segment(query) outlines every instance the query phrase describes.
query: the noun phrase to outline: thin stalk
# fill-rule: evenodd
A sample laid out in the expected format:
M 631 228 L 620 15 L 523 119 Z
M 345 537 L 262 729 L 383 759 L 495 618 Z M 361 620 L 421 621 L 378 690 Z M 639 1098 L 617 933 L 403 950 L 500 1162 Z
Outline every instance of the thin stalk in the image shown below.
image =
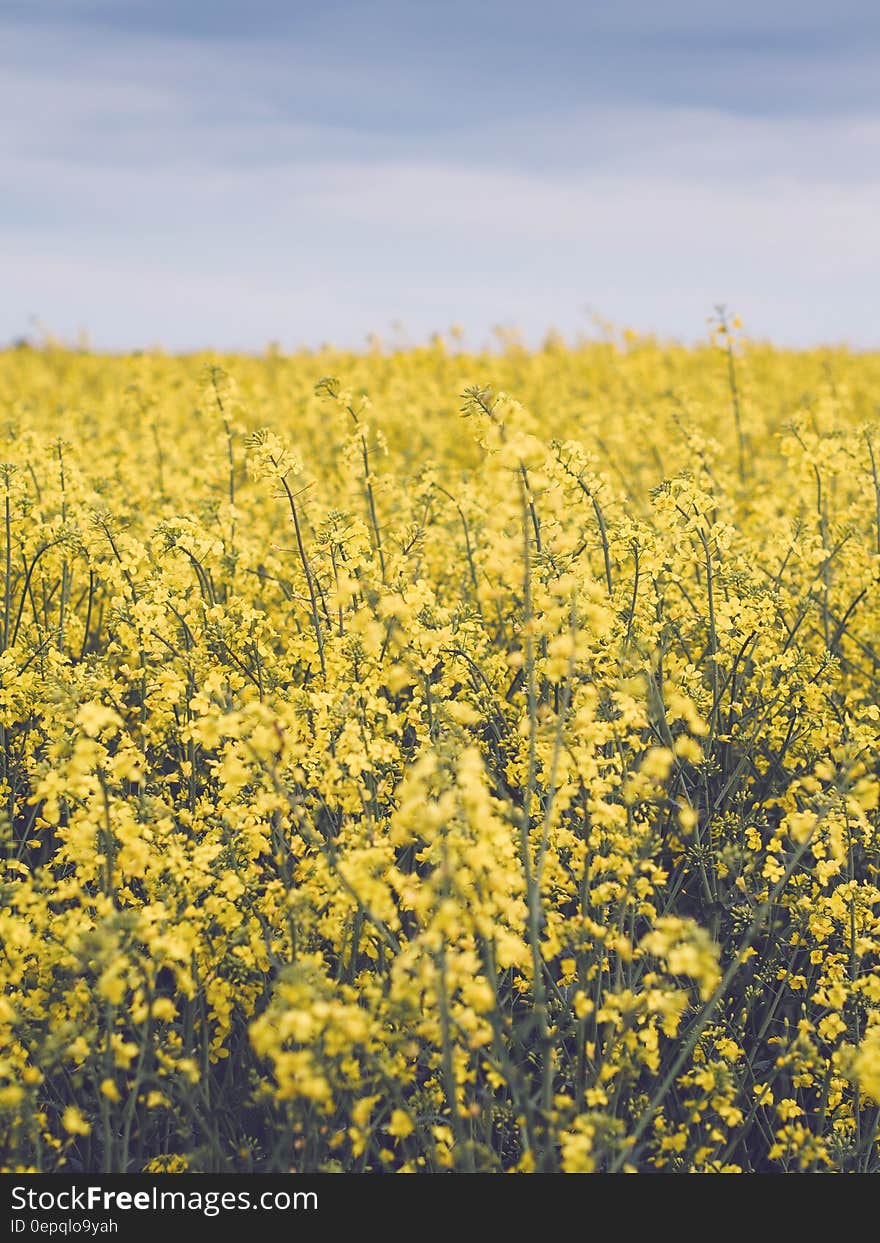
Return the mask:
M 875 499 L 875 509 L 876 547 L 878 556 L 880 556 L 880 478 L 878 478 L 878 471 L 872 442 L 869 435 L 865 432 L 865 437 L 868 449 L 871 465 L 871 471 L 874 489 Z
M 540 879 L 537 869 L 532 867 L 530 833 L 532 808 L 537 786 L 537 693 L 534 637 L 532 631 L 534 616 L 531 587 L 531 556 L 529 530 L 530 520 L 538 538 L 534 508 L 530 500 L 526 471 L 523 466 L 521 480 L 522 524 L 524 554 L 524 600 L 525 662 L 529 724 L 528 776 L 520 827 L 521 849 L 526 882 L 527 906 L 527 938 L 531 954 L 533 975 L 533 1013 L 539 1039 L 541 1078 L 540 1151 L 535 1154 L 538 1171 L 553 1172 L 556 1163 L 550 1130 L 554 1065 L 552 1036 L 550 1029 L 543 958 L 540 939 L 543 915 Z
M 96 577 L 94 572 L 91 568 L 89 571 L 89 583 L 88 598 L 82 646 L 80 654 L 80 662 L 84 659 L 86 654 L 92 615 Z
M 440 1025 L 442 1065 L 445 1092 L 448 1100 L 456 1154 L 461 1154 L 466 1172 L 474 1172 L 474 1167 L 472 1147 L 467 1143 L 458 1104 L 458 1097 L 452 1049 L 446 954 L 445 940 L 437 953 L 438 987 L 438 1002 Z
M 740 392 L 738 382 L 732 336 L 724 308 L 718 308 L 719 322 L 725 337 L 728 377 L 735 426 L 738 446 L 738 461 L 740 482 L 745 483 L 745 442 L 742 424 Z
M 4 652 L 9 645 L 9 637 L 12 589 L 12 555 L 11 532 L 11 512 L 9 492 L 7 484 L 5 499 L 5 571 L 4 594 L 3 645 Z
M 306 579 L 309 595 L 313 627 L 317 644 L 322 676 L 326 679 L 326 665 L 325 661 L 323 637 L 318 608 L 314 578 L 304 546 L 300 522 L 294 496 L 285 476 L 280 479 L 287 497 L 293 520 L 296 539 L 299 555 Z
M 384 583 L 386 579 L 386 569 L 380 529 L 378 522 L 370 471 L 369 452 L 365 433 L 361 430 L 361 438 L 362 458 L 369 513 L 371 525 L 373 531 L 380 564 L 381 576 Z

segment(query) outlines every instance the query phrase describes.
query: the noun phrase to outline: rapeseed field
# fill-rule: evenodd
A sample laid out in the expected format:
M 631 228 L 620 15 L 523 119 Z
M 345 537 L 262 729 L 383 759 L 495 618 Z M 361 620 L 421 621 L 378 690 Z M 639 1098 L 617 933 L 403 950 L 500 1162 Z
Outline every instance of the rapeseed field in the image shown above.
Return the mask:
M 0 766 L 0 1166 L 7 1171 L 236 1172 L 869 1172 L 877 1169 L 880 1113 L 880 596 L 880 355 L 829 349 L 795 353 L 748 341 L 721 315 L 704 345 L 691 349 L 634 336 L 469 355 L 438 339 L 421 348 L 245 357 L 88 354 L 49 345 L 0 353 Z

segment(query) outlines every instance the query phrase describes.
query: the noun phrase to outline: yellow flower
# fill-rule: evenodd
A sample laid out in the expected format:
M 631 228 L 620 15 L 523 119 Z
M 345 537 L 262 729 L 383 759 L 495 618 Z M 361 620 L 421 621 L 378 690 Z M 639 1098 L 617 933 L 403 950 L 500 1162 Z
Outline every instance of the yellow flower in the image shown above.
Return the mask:
M 118 1088 L 114 1080 L 110 1078 L 104 1078 L 100 1085 L 100 1091 L 103 1096 L 112 1102 L 118 1102 L 121 1098 Z
M 399 1108 L 395 1108 L 392 1112 L 391 1117 L 385 1129 L 389 1134 L 395 1138 L 402 1139 L 413 1133 L 414 1129 L 414 1124 L 411 1118 L 407 1112 Z
M 160 997 L 153 1001 L 150 1012 L 153 1018 L 166 1022 L 173 1022 L 177 1016 L 177 1011 L 173 1002 L 168 998 Z
M 68 1105 L 63 1112 L 61 1120 L 63 1128 L 70 1134 L 76 1136 L 86 1136 L 90 1134 L 92 1128 L 78 1107 L 74 1105 Z
M 113 710 L 98 702 L 92 701 L 83 705 L 76 714 L 76 723 L 89 738 L 98 738 L 101 734 L 113 733 L 117 731 L 122 724 L 120 716 Z

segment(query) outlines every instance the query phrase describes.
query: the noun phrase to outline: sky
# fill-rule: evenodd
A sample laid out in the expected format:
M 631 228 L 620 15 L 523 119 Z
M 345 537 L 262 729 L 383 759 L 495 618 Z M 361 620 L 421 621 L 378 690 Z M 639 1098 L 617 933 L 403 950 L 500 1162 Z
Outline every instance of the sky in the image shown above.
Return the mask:
M 0 0 L 0 342 L 51 334 L 70 342 L 85 333 L 94 348 L 243 349 L 363 345 L 370 333 L 390 344 L 414 344 L 458 324 L 468 345 L 485 346 L 500 327 L 534 343 L 551 329 L 570 337 L 595 335 L 605 323 L 684 340 L 700 339 L 717 303 L 741 315 L 748 334 L 794 345 L 845 342 L 859 348 L 880 347 L 880 7 L 872 0 L 740 0 L 733 6 L 699 0 L 60 0 Z

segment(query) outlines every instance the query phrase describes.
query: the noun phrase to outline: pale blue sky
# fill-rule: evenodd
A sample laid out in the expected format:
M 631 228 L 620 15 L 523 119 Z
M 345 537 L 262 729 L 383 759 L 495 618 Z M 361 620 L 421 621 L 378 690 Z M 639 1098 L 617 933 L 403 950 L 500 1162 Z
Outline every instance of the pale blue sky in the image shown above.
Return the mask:
M 846 339 L 858 346 L 880 346 L 880 8 L 870 0 L 706 4 L 703 0 L 484 0 L 248 0 L 0 0 L 0 341 L 34 332 L 31 316 L 65 339 L 85 328 L 97 347 L 122 348 L 159 343 L 170 349 L 363 342 L 367 333 L 414 342 L 458 322 L 472 345 L 486 342 L 494 325 L 516 326 L 532 341 L 553 327 L 569 335 L 591 331 L 591 316 L 687 339 L 699 337 L 717 301 L 740 311 L 750 332 L 797 345 Z

